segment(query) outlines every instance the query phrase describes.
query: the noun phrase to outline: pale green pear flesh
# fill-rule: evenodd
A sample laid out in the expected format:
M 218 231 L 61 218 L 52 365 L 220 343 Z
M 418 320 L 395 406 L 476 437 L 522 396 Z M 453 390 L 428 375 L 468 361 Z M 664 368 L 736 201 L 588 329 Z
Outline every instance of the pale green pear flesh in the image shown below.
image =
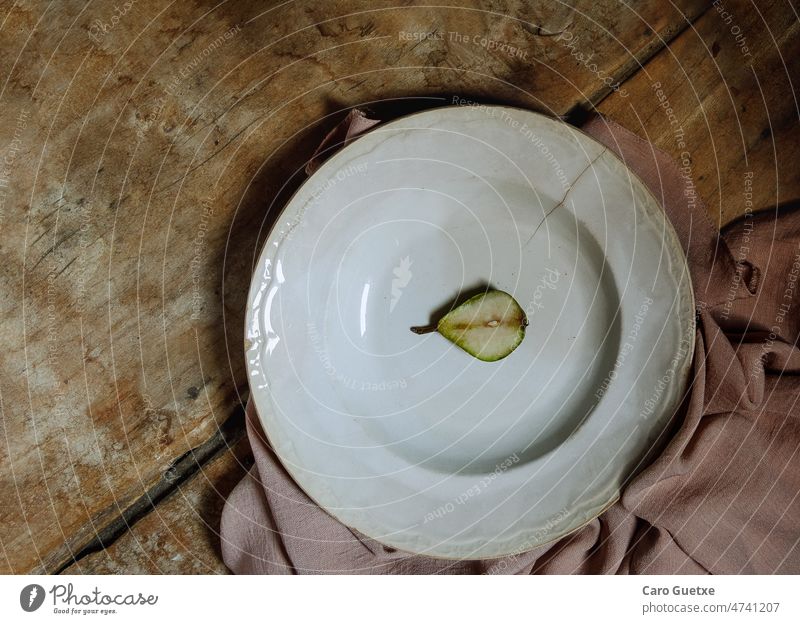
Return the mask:
M 473 297 L 452 310 L 439 321 L 435 329 L 443 336 L 471 355 L 483 361 L 490 362 L 499 360 L 507 356 L 517 348 L 524 338 L 527 321 L 524 311 L 512 296 L 503 291 L 491 290 Z M 411 328 L 418 333 L 425 333 L 419 330 L 426 328 Z

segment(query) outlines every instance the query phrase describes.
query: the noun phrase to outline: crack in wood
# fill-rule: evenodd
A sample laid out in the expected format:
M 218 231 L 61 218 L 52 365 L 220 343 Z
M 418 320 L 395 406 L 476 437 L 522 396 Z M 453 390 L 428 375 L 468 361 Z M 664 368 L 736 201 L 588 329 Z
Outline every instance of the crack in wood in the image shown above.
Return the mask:
M 91 554 L 104 550 L 129 531 L 138 521 L 154 511 L 157 505 L 200 471 L 203 466 L 225 452 L 245 436 L 244 408 L 240 406 L 233 415 L 222 424 L 214 435 L 201 445 L 189 450 L 174 460 L 156 484 L 130 505 L 117 517 L 97 532 L 92 540 L 54 570 L 53 574 L 59 574 L 72 565 Z
M 700 19 L 713 9 L 713 4 L 709 3 L 705 8 L 692 17 L 686 16 L 684 23 L 673 31 L 668 28 L 662 33 L 655 33 L 656 39 L 642 48 L 638 53 L 632 54 L 632 58 L 623 64 L 615 71 L 610 73 L 614 80 L 612 84 L 622 85 L 644 68 L 644 66 L 658 54 L 668 48 L 669 44 L 695 25 Z M 563 116 L 564 121 L 579 128 L 592 115 L 592 111 L 598 107 L 607 97 L 614 93 L 614 89 L 608 86 L 599 88 L 582 101 L 576 102 Z

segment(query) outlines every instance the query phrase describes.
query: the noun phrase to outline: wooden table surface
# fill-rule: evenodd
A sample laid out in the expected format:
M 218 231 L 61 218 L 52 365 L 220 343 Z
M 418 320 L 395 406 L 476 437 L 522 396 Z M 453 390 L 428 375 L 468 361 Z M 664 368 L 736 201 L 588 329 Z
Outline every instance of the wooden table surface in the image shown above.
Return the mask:
M 251 462 L 244 434 L 241 403 L 247 392 L 242 346 L 244 304 L 252 263 L 281 204 L 302 179 L 299 169 L 324 134 L 352 106 L 363 106 L 386 118 L 462 96 L 475 101 L 509 103 L 562 116 L 576 124 L 594 107 L 684 162 L 712 216 L 721 225 L 751 209 L 770 208 L 800 196 L 800 122 L 796 87 L 800 82 L 800 25 L 796 6 L 787 0 L 662 1 L 574 0 L 567 2 L 444 0 L 432 9 L 415 0 L 248 1 L 173 3 L 160 0 L 109 3 L 66 0 L 57 2 L 5 0 L 0 6 L 0 340 L 0 466 L 0 572 L 111 572 L 226 573 L 219 555 L 219 516 L 224 499 Z

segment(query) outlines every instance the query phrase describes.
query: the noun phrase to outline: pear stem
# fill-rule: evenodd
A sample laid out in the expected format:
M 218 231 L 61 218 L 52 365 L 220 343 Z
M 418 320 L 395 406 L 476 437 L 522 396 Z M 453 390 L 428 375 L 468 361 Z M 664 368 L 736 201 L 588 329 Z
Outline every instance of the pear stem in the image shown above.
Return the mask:
M 421 335 L 431 333 L 437 331 L 437 325 L 429 325 L 427 326 L 419 326 L 411 327 L 410 330 L 416 334 Z

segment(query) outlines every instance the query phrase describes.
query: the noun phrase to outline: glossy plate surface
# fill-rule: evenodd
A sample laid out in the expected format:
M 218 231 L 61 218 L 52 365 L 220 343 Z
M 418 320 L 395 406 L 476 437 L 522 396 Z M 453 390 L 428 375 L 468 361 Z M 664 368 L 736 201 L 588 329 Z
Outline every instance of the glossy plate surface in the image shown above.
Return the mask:
M 694 342 L 694 306 L 685 259 L 674 231 L 651 193 L 609 150 L 571 126 L 528 111 L 504 107 L 452 107 L 422 112 L 379 126 L 330 158 L 296 193 L 274 226 L 256 267 L 248 300 L 245 343 L 252 395 L 271 445 L 300 486 L 319 504 L 350 527 L 400 550 L 450 558 L 483 558 L 524 551 L 565 534 L 586 523 L 614 501 L 624 480 L 638 468 L 668 424 L 685 389 Z M 508 357 L 492 364 L 477 360 L 436 334 L 417 336 L 408 328 L 435 321 L 450 305 L 488 285 L 511 293 L 526 311 L 530 323 L 522 344 Z

